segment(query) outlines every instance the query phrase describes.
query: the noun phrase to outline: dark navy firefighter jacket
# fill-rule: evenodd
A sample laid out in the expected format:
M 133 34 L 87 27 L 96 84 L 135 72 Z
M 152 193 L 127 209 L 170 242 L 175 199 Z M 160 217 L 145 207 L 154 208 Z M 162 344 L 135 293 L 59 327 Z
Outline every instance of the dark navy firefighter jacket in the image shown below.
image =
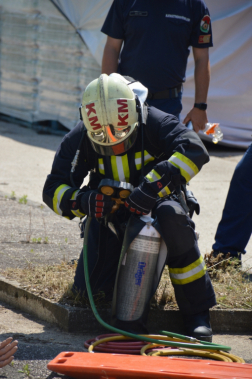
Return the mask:
M 100 180 L 106 178 L 130 183 L 135 187 L 139 185 L 139 179 L 141 175 L 141 160 L 142 140 L 140 129 L 135 144 L 126 152 L 118 156 L 101 156 L 94 152 L 86 134 L 85 136 L 80 151 L 78 162 L 73 177 L 75 186 L 72 186 L 70 176 L 71 164 L 74 158 L 80 142 L 82 133 L 84 126 L 81 120 L 63 139 L 55 155 L 51 172 L 47 177 L 43 191 L 43 201 L 57 214 L 70 219 L 84 216 L 80 203 L 81 193 L 90 190 L 90 186 L 86 186 L 82 187 L 83 182 L 89 171 L 95 169 Z M 181 177 L 181 181 L 185 183 L 189 182 L 201 169 L 203 165 L 209 161 L 209 155 L 204 145 L 197 134 L 193 131 L 186 128 L 175 116 L 163 112 L 153 107 L 149 106 L 147 119 L 144 128 L 144 157 L 145 175 L 154 171 L 156 164 L 162 162 L 168 161 L 180 170 Z M 77 201 L 77 207 L 75 206 L 73 211 L 73 201 Z M 165 196 L 165 192 L 157 194 L 161 197 Z

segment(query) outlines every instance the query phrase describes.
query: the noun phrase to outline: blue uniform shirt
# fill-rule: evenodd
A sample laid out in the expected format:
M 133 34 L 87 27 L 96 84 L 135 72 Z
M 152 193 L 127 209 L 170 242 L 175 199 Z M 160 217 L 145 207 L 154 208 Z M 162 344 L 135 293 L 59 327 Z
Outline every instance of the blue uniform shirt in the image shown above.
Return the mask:
M 185 81 L 185 74 L 188 56 L 190 51 L 189 46 L 200 48 L 207 48 L 213 46 L 212 39 L 211 22 L 208 10 L 203 0 L 114 0 L 101 31 L 111 37 L 118 39 L 123 39 L 124 43 L 121 53 L 118 70 L 121 75 L 128 75 L 139 81 L 147 87 L 151 92 L 156 92 L 175 87 Z

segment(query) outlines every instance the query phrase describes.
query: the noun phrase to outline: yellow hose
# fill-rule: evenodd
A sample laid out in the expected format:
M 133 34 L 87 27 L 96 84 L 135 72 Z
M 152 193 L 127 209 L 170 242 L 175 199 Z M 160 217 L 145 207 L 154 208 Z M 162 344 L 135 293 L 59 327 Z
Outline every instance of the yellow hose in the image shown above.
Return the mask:
M 221 354 L 213 353 L 208 352 L 203 350 L 199 351 L 191 349 L 185 349 L 182 348 L 178 349 L 163 349 L 155 352 L 151 352 L 146 355 L 155 356 L 172 356 L 176 355 L 189 356 L 195 356 L 207 358 L 220 361 L 229 362 L 233 362 L 230 358 L 222 356 Z
M 228 362 L 232 362 L 245 363 L 245 361 L 241 358 L 232 354 L 217 350 L 212 351 L 206 350 L 199 350 L 183 348 L 175 349 L 158 349 L 157 351 L 151 352 L 147 354 L 145 352 L 149 349 L 157 347 L 163 345 L 154 343 L 150 343 L 142 347 L 141 351 L 141 355 L 156 356 L 169 356 L 178 355 L 203 356 L 201 357 L 217 360 Z
M 244 362 L 243 358 L 233 355 L 233 354 L 222 351 L 217 351 L 219 352 L 224 356 L 228 357 L 229 358 L 234 362 L 241 363 L 245 363 L 245 360 Z M 208 351 L 207 348 L 206 351 Z

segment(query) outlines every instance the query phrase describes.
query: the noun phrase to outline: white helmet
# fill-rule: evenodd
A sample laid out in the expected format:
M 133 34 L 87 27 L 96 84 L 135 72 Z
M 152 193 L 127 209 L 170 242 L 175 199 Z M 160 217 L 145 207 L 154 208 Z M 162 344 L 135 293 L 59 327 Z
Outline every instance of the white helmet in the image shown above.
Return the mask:
M 138 121 L 138 115 L 136 107 L 136 102 L 135 95 L 131 88 L 126 84 L 128 83 L 120 74 L 113 74 L 109 76 L 103 73 L 99 78 L 92 81 L 87 87 L 83 95 L 81 111 L 83 121 L 87 129 L 87 134 L 95 151 L 102 155 L 118 155 L 128 150 L 134 143 L 137 137 Z

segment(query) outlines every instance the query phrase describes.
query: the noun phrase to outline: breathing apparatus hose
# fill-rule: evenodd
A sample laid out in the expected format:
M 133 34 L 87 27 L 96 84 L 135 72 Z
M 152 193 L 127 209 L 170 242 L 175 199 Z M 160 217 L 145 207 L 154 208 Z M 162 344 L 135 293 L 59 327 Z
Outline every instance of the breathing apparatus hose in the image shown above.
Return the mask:
M 118 333 L 124 336 L 139 340 L 141 341 L 155 343 L 160 345 L 180 347 L 183 348 L 192 348 L 192 344 L 194 349 L 215 350 L 231 351 L 231 347 L 226 346 L 198 340 L 195 338 L 185 336 L 171 333 L 172 332 L 167 332 L 170 337 L 178 337 L 186 341 L 190 341 L 191 343 L 175 342 L 171 341 L 163 340 L 164 336 L 154 336 L 160 338 L 160 339 L 151 338 L 147 335 L 139 335 L 127 332 L 114 327 L 108 324 L 102 320 L 96 308 L 94 301 L 90 284 L 89 276 L 88 263 L 88 248 L 87 250 L 88 242 L 88 237 L 90 225 L 92 218 L 88 216 L 85 227 L 84 237 L 83 252 L 84 271 L 85 277 L 86 287 L 91 307 L 94 315 L 99 323 L 104 327 L 115 333 Z M 92 348 L 89 350 L 92 351 Z

